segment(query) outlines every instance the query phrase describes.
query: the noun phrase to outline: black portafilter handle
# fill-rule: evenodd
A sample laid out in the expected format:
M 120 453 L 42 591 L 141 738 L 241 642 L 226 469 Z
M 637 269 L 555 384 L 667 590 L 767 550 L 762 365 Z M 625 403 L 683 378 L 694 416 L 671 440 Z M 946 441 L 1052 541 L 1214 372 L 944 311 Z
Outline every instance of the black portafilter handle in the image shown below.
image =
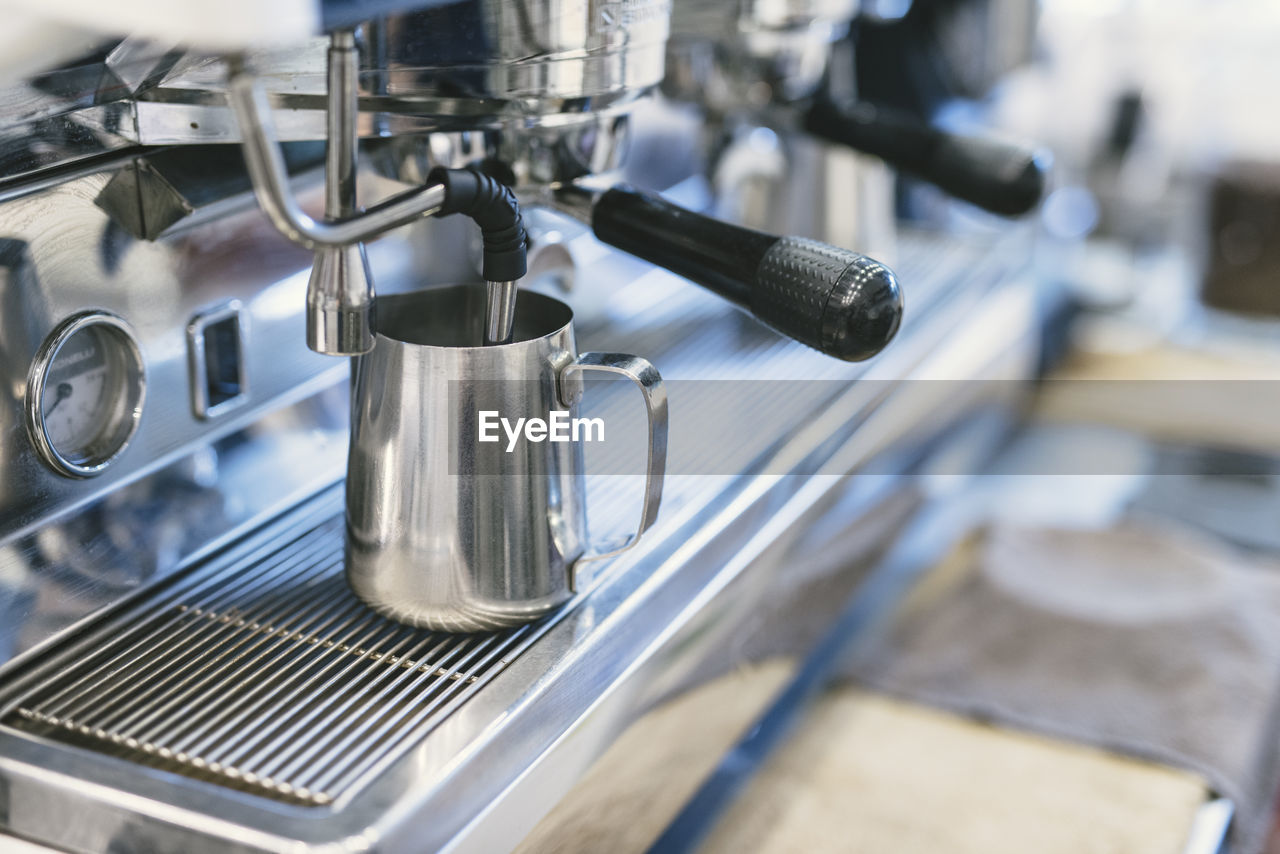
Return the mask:
M 775 236 L 725 223 L 679 207 L 653 194 L 619 186 L 602 193 L 593 204 L 591 225 L 597 239 L 682 276 L 735 303 L 772 328 L 823 353 L 847 361 L 861 361 L 876 355 L 891 341 L 900 326 L 903 304 L 898 282 L 890 269 L 869 257 L 812 240 Z
M 1047 152 L 987 137 L 957 135 L 943 131 L 907 113 L 881 108 L 864 101 L 845 106 L 820 98 L 806 112 L 803 123 L 805 130 L 818 137 L 882 159 L 895 168 L 931 183 L 953 196 L 1001 216 L 1020 216 L 1035 208 L 1043 195 L 1050 158 Z

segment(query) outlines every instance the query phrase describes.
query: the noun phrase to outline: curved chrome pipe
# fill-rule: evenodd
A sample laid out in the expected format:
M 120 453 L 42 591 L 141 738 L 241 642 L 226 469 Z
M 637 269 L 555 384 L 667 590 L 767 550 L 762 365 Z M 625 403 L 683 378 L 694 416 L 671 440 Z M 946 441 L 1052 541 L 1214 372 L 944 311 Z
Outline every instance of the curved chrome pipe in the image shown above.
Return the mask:
M 251 179 L 260 204 L 274 226 L 290 240 L 306 248 L 343 247 L 368 241 L 390 230 L 437 212 L 445 201 L 445 189 L 438 185 L 418 187 L 392 197 L 362 213 L 334 221 L 318 221 L 303 211 L 289 190 L 287 171 L 278 145 L 266 95 L 261 85 L 251 73 L 242 69 L 233 72 L 228 84 L 228 98 L 241 132 L 243 149 Z

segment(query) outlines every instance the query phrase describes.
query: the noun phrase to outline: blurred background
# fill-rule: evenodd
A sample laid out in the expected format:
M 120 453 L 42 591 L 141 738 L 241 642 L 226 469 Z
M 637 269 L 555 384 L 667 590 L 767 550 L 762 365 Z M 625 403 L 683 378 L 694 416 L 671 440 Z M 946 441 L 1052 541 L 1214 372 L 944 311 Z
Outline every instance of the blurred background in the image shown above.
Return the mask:
M 947 508 L 909 533 L 885 561 L 906 599 L 859 593 L 824 671 L 845 687 L 814 687 L 816 709 L 790 716 L 778 708 L 735 731 L 731 709 L 772 684 L 790 684 L 801 700 L 804 667 L 764 656 L 629 734 L 612 758 L 666 741 L 698 703 L 722 710 L 690 739 L 740 738 L 729 759 L 710 767 L 680 751 L 649 758 L 671 801 L 637 782 L 599 794 L 611 771 L 599 769 L 527 842 L 531 850 L 555 850 L 585 826 L 583 839 L 675 851 L 694 839 L 705 851 L 939 851 L 1280 852 L 1275 814 L 1280 748 L 1280 159 L 1280 5 L 1266 0 L 915 0 L 909 7 L 856 21 L 848 34 L 859 99 L 918 116 L 954 133 L 989 132 L 1042 144 L 1053 157 L 1043 203 L 1015 226 L 1034 272 L 1045 334 L 1037 382 L 1020 427 L 992 459 L 944 464 L 925 479 Z M 967 234 L 1008 233 L 1010 225 L 908 174 L 889 178 L 898 226 Z M 619 815 L 604 804 L 615 795 L 679 818 L 663 831 L 590 834 Z M 864 229 L 890 258 L 910 251 Z M 818 593 L 798 613 L 817 614 Z

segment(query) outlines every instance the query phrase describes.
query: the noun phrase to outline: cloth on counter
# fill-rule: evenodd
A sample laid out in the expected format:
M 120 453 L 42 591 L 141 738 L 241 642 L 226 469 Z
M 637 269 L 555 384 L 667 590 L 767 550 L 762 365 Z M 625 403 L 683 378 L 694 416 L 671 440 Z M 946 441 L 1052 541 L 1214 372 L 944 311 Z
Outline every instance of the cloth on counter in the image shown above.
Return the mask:
M 1195 817 L 1207 794 L 1203 782 L 1193 774 L 1118 756 L 1084 746 L 983 725 L 946 713 L 847 687 L 822 696 L 797 733 L 769 761 L 717 824 L 701 854 L 793 854 L 852 852 L 856 854 L 1105 854 L 1179 854 L 1185 846 Z
M 885 631 L 856 650 L 846 674 L 875 688 L 976 717 L 1085 743 L 1194 771 L 1239 808 L 1233 838 L 1238 851 L 1252 854 L 1263 845 L 1277 781 L 1277 717 L 1280 677 L 1280 567 L 1245 558 L 1183 530 L 1130 522 L 1115 529 L 1092 531 L 997 525 L 970 539 L 910 595 Z

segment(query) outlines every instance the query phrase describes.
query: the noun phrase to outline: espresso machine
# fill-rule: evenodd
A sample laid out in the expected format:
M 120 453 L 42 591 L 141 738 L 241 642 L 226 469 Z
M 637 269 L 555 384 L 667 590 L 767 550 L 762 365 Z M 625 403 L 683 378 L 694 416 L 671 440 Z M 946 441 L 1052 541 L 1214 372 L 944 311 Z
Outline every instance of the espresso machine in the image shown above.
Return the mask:
M 635 718 L 664 699 L 735 664 L 734 654 L 800 584 L 837 578 L 845 585 L 906 526 L 923 502 L 922 471 L 995 440 L 1015 414 L 1037 354 L 1036 302 L 1021 241 L 935 237 L 899 242 L 892 270 L 848 240 L 832 246 L 811 228 L 725 216 L 696 160 L 629 158 L 671 127 L 650 107 L 685 19 L 664 0 L 329 2 L 210 10 L 25 5 L 0 82 L 0 372 L 0 836 L 67 851 L 488 851 L 513 849 Z M 557 587 L 555 600 L 484 625 L 417 621 L 394 607 L 401 589 L 348 584 L 352 515 L 347 472 L 392 461 L 403 427 L 358 446 L 350 429 L 385 401 L 377 339 L 418 316 L 420 294 L 438 294 L 433 324 L 474 330 L 474 349 L 521 342 L 522 311 L 575 322 L 579 350 L 639 353 L 664 377 L 661 511 L 652 485 L 656 442 L 608 444 L 585 455 L 589 534 L 626 544 Z M 627 404 L 607 388 L 581 396 L 608 424 Z M 438 457 L 448 444 L 431 451 L 435 475 L 470 482 Z M 393 506 L 403 494 L 392 477 L 372 499 Z M 787 41 L 763 41 L 755 50 L 790 55 Z M 403 495 L 428 469 L 405 466 Z M 445 531 L 413 530 L 427 544 Z

